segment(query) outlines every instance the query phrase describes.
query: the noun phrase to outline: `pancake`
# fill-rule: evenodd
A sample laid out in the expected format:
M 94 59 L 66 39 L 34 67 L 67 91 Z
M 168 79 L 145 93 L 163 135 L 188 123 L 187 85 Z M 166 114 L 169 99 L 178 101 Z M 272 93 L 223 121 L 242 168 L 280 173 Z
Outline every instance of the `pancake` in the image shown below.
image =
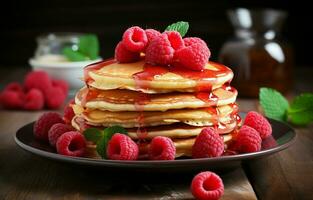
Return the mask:
M 232 70 L 223 65 L 212 62 L 208 62 L 203 71 L 192 71 L 184 69 L 180 67 L 154 66 L 148 65 L 141 61 L 133 63 L 118 63 L 112 59 L 106 61 L 95 63 L 84 68 L 84 79 L 87 85 L 103 90 L 124 89 L 144 92 L 145 93 L 161 93 L 177 91 L 184 92 L 191 92 L 215 89 L 220 87 L 226 83 L 231 81 L 233 77 L 233 73 Z
M 176 153 L 175 157 L 177 158 L 182 156 L 186 156 L 191 157 L 192 146 L 193 146 L 195 139 L 195 137 L 191 138 L 181 139 L 174 139 L 173 141 L 176 148 Z M 92 144 L 93 143 L 88 143 L 87 146 L 87 155 L 85 156 L 92 158 L 96 158 L 101 159 L 101 157 L 97 154 L 96 149 L 96 145 Z M 139 146 L 140 158 L 143 159 L 147 158 L 147 153 L 149 145 L 149 142 L 145 142 L 147 143 L 140 143 Z M 223 135 L 224 143 L 227 145 L 228 142 L 231 141 L 232 137 L 232 134 L 226 134 L 228 135 Z
M 106 110 L 114 112 L 119 111 L 165 111 L 171 109 L 198 108 L 217 106 L 221 106 L 234 103 L 236 100 L 237 92 L 233 87 L 227 86 L 213 90 L 212 92 L 186 93 L 180 93 L 176 92 L 172 93 L 154 94 L 144 94 L 140 92 L 125 90 L 101 90 L 94 88 L 90 88 L 84 87 L 76 94 L 75 103 L 90 109 Z
M 141 136 L 138 132 L 138 128 L 128 128 L 127 130 L 130 137 L 135 140 L 142 138 L 149 140 L 157 136 L 163 136 L 173 138 L 188 138 L 197 136 L 201 131 L 201 130 L 206 127 L 196 127 L 181 123 L 176 123 L 176 124 L 151 127 L 146 127 L 144 132 Z M 231 121 L 228 121 L 230 122 L 224 124 L 220 123 L 221 124 L 216 125 L 217 132 L 222 135 L 227 134 L 231 132 L 239 125 L 237 120 L 235 119 Z M 84 119 L 76 115 L 72 121 L 72 126 L 76 129 L 81 132 L 83 132 L 86 127 L 88 125 Z M 104 127 L 100 126 L 102 127 L 97 127 L 100 129 L 104 129 Z
M 108 127 L 109 126 L 118 125 L 126 128 L 141 127 L 164 125 L 176 123 L 180 122 L 194 126 L 211 126 L 219 122 L 226 123 L 232 119 L 233 115 L 237 113 L 239 107 L 235 104 L 232 104 L 216 107 L 194 109 L 190 109 L 170 110 L 164 112 L 158 111 L 136 112 L 129 112 L 125 111 L 119 112 L 113 112 L 100 110 L 86 109 L 76 104 L 72 106 L 76 115 L 80 115 L 91 125 Z

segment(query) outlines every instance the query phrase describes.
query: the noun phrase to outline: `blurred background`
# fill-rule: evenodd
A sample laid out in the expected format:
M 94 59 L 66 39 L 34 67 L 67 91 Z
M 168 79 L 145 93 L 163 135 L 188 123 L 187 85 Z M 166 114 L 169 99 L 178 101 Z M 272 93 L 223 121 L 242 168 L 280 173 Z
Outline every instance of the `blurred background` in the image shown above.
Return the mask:
M 295 61 L 297 65 L 308 66 L 313 64 L 311 57 L 312 38 L 313 32 L 309 21 L 313 18 L 313 12 L 309 10 L 310 6 L 305 5 L 299 1 L 281 0 L 271 1 L 266 0 L 260 1 L 238 0 L 234 1 L 224 0 L 212 1 L 178 0 L 152 0 L 148 1 L 140 0 L 116 0 L 112 1 L 94 0 L 89 1 L 83 0 L 30 0 L 26 1 L 18 0 L 12 0 L 5 2 L 9 5 L 1 6 L 1 30 L 0 67 L 19 66 L 26 66 L 29 58 L 33 56 L 36 45 L 35 37 L 43 33 L 56 32 L 89 32 L 97 34 L 99 38 L 101 46 L 100 55 L 104 58 L 112 57 L 114 52 L 115 45 L 119 41 L 124 30 L 130 26 L 135 25 L 162 30 L 169 24 L 178 21 L 184 20 L 190 22 L 190 29 L 187 36 L 197 36 L 203 38 L 208 44 L 212 52 L 212 60 L 216 60 L 223 43 L 233 35 L 233 29 L 226 15 L 226 10 L 232 8 L 238 7 L 253 8 L 267 8 L 282 9 L 288 11 L 288 17 L 286 22 L 283 27 L 282 35 L 289 41 L 295 50 Z

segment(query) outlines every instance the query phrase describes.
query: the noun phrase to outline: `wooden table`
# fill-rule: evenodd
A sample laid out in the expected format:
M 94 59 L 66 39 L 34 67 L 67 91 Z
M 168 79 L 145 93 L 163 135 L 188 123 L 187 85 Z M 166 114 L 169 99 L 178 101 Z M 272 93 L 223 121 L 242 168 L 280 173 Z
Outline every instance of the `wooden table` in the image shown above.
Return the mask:
M 37 119 L 42 112 L 6 111 L 0 110 L 0 199 L 193 199 L 189 189 L 190 183 L 194 174 L 163 175 L 129 174 L 112 173 L 97 169 L 76 166 L 57 162 L 38 157 L 22 150 L 14 142 L 14 135 L 18 128 Z M 222 200 L 279 199 L 285 200 L 294 199 L 313 199 L 313 125 L 305 128 L 295 128 L 298 136 L 294 145 L 288 149 L 271 156 L 245 163 L 239 168 L 230 172 L 220 174 L 225 184 L 225 193 Z M 12 80 L 16 80 L 24 74 L 26 70 L 2 71 L 2 78 L 1 85 Z M 257 110 L 258 106 L 257 100 L 250 100 L 238 99 L 241 111 Z

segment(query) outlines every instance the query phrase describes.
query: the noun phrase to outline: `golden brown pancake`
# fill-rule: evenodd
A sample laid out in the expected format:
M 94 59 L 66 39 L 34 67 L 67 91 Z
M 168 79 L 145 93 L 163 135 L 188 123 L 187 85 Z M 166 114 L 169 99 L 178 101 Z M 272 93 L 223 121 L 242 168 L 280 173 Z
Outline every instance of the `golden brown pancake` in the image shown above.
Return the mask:
M 201 131 L 202 129 L 207 127 L 200 126 L 202 127 L 191 126 L 186 124 L 180 123 L 176 123 L 176 124 L 157 126 L 152 127 L 140 128 L 138 131 L 138 128 L 127 128 L 128 134 L 131 138 L 135 140 L 144 138 L 149 140 L 157 136 L 163 136 L 173 138 L 188 138 L 197 136 Z M 222 134 L 227 134 L 233 131 L 239 125 L 237 119 L 236 121 L 235 115 L 234 119 L 226 123 L 220 123 L 215 126 L 214 126 L 219 134 L 224 135 Z M 83 132 L 84 126 L 88 125 L 88 123 L 78 116 L 77 117 L 76 115 L 72 121 L 72 126 L 76 128 L 79 131 Z M 100 126 L 97 127 L 100 129 L 104 129 L 104 127 Z M 92 126 L 95 127 L 97 126 Z
M 216 107 L 193 109 L 189 109 L 169 110 L 164 112 L 158 111 L 136 112 L 130 112 L 126 111 L 118 112 L 113 112 L 100 110 L 86 109 L 78 105 L 73 105 L 73 109 L 76 115 L 80 115 L 91 125 L 108 127 L 109 126 L 118 125 L 126 128 L 141 127 L 164 125 L 176 123 L 180 122 L 194 126 L 210 126 L 218 122 L 225 123 L 231 120 L 233 115 L 237 113 L 238 108 L 236 104 L 227 105 Z
M 102 90 L 123 89 L 139 91 L 146 93 L 160 93 L 177 91 L 184 92 L 193 92 L 201 90 L 214 89 L 221 87 L 224 83 L 232 81 L 233 76 L 233 72 L 228 68 L 220 64 L 210 62 L 205 66 L 205 70 L 201 71 L 192 71 L 177 67 L 172 67 L 150 66 L 141 61 L 133 63 L 118 63 L 114 60 L 109 60 L 93 64 L 84 68 L 84 79 L 88 85 Z
M 215 106 L 221 106 L 234 103 L 236 99 L 237 92 L 234 88 L 228 87 L 217 88 L 211 92 L 187 93 L 180 93 L 176 92 L 172 93 L 154 94 L 144 94 L 140 92 L 133 91 L 127 90 L 102 90 L 91 88 L 83 87 L 76 95 L 75 100 L 76 104 L 83 106 L 87 108 L 92 109 L 105 110 L 114 112 L 119 111 L 165 111 L 171 109 L 198 108 L 208 107 Z

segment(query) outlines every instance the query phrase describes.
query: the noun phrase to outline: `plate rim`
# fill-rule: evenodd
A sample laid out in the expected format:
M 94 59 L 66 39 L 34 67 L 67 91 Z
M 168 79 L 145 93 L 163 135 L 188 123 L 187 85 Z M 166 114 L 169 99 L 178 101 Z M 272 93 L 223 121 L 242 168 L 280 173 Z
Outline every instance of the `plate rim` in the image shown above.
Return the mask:
M 14 140 L 16 144 L 24 150 L 35 155 L 52 160 L 56 160 L 58 161 L 88 165 L 106 166 L 123 167 L 125 166 L 138 168 L 139 167 L 169 167 L 173 165 L 177 165 L 207 163 L 213 163 L 217 161 L 221 162 L 236 161 L 241 161 L 245 160 L 258 158 L 262 156 L 270 155 L 283 150 L 290 146 L 296 141 L 297 135 L 295 131 L 289 124 L 273 119 L 269 119 L 270 121 L 274 121 L 288 127 L 289 131 L 291 131 L 293 135 L 291 139 L 287 142 L 279 146 L 276 146 L 270 149 L 262 150 L 257 152 L 232 155 L 222 156 L 223 157 L 205 158 L 186 159 L 170 160 L 138 160 L 134 161 L 112 160 L 99 159 L 80 157 L 76 157 L 66 156 L 42 150 L 28 145 L 19 140 L 17 134 L 24 128 L 29 125 L 34 124 L 34 122 L 30 122 L 19 128 L 16 132 L 14 136 Z

